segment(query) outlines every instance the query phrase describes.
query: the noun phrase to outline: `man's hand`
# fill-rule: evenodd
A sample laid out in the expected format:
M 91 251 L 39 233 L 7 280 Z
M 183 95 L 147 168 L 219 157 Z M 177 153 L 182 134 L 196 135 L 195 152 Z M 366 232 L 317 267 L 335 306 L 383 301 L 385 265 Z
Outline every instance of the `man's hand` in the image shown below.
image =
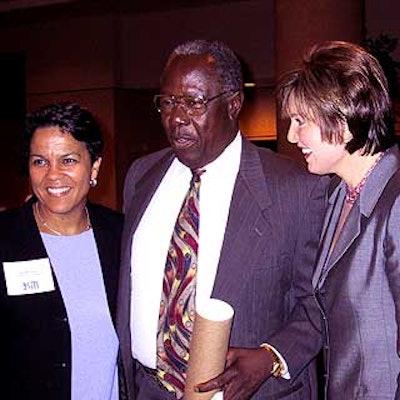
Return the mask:
M 197 385 L 198 392 L 205 392 L 217 389 L 224 391 L 224 400 L 245 400 L 250 399 L 253 394 L 257 391 L 264 381 L 268 379 L 271 373 L 273 360 L 270 353 L 262 348 L 253 349 L 237 348 L 230 348 L 227 355 L 227 361 L 225 371 L 216 377 L 206 382 Z

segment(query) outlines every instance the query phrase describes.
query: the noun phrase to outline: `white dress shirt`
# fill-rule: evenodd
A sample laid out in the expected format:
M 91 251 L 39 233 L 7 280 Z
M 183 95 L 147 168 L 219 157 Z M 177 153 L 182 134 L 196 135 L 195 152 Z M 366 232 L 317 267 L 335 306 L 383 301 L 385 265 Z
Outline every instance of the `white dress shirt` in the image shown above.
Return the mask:
M 139 224 L 132 241 L 131 278 L 132 282 L 131 303 L 131 323 L 132 355 L 144 365 L 151 368 L 156 368 L 156 347 L 159 311 L 165 263 L 173 229 L 184 198 L 189 187 L 192 174 L 190 169 L 175 158 L 166 173 L 150 202 Z M 205 171 L 201 176 L 198 265 L 196 287 L 196 302 L 210 298 L 214 283 L 230 207 L 234 186 L 239 169 L 242 144 L 240 132 L 216 160 L 203 167 Z

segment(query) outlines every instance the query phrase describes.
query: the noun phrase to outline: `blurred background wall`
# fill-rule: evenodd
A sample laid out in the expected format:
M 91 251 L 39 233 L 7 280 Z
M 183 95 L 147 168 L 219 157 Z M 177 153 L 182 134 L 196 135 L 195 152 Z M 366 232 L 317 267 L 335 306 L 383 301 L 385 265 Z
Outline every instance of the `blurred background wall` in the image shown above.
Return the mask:
M 250 84 L 246 89 L 246 102 L 241 117 L 241 128 L 249 140 L 293 157 L 299 157 L 297 151 L 286 144 L 285 134 L 286 124 L 276 116 L 274 93 L 275 83 L 281 73 L 292 67 L 304 48 L 320 40 L 333 39 L 365 43 L 367 38 L 378 38 L 382 35 L 395 39 L 400 38 L 400 3 L 396 0 L 296 0 L 201 0 L 103 0 L 99 1 L 47 0 L 0 0 L 0 131 L 2 155 L 0 159 L 0 206 L 10 207 L 21 203 L 29 193 L 29 186 L 20 169 L 19 159 L 25 113 L 51 102 L 68 100 L 78 102 L 92 111 L 101 123 L 106 138 L 106 150 L 98 185 L 91 195 L 93 200 L 120 210 L 123 181 L 127 168 L 135 158 L 166 146 L 158 115 L 152 104 L 152 96 L 157 92 L 159 76 L 169 51 L 182 41 L 198 38 L 223 40 L 239 54 L 245 66 L 245 81 Z M 400 48 L 396 45 L 390 56 L 395 61 L 400 61 Z

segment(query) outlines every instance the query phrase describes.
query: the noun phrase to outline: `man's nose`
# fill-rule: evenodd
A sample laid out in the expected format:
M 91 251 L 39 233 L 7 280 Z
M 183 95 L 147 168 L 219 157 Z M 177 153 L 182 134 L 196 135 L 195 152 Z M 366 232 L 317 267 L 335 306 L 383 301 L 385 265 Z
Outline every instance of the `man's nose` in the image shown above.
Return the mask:
M 172 124 L 176 125 L 174 126 L 181 125 L 188 125 L 190 122 L 190 118 L 184 108 L 183 104 L 179 102 L 177 102 L 171 113 L 171 116 L 170 116 Z

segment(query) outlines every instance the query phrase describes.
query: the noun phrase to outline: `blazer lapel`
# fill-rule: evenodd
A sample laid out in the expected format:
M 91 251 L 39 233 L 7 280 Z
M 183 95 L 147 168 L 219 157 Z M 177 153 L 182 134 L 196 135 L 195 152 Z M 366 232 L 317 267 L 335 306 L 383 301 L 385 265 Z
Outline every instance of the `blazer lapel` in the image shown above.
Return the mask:
M 349 214 L 341 233 L 335 246 L 329 259 L 328 264 L 327 273 L 338 261 L 344 254 L 360 234 L 361 216 L 359 206 L 356 202 L 353 206 Z
M 334 208 L 339 194 L 338 188 L 329 198 L 329 205 L 326 212 L 323 225 L 317 258 L 317 262 L 315 270 L 313 275 L 312 282 L 313 287 L 316 287 L 320 279 L 329 255 L 330 243 L 332 242 L 336 224 L 338 220 L 338 210 Z
M 270 235 L 271 227 L 264 214 L 272 203 L 267 187 L 266 178 L 260 160 L 257 147 L 244 139 L 242 145 L 242 151 L 239 172 L 236 180 L 231 202 L 228 220 L 223 243 L 213 292 L 214 297 L 222 298 L 228 301 L 231 296 L 236 296 L 232 288 L 241 284 L 237 279 L 237 274 L 233 273 L 239 268 L 252 263 L 245 250 L 252 249 L 252 254 L 257 257 L 257 246 L 259 237 L 261 243 L 265 243 L 261 239 L 264 235 Z
M 131 253 L 132 239 L 135 231 L 145 210 L 167 170 L 174 157 L 172 151 L 167 151 L 160 159 L 156 159 L 148 168 L 135 184 L 132 195 L 133 199 L 130 202 L 130 208 L 125 210 L 124 226 L 122 238 L 121 259 L 121 267 L 119 280 L 118 299 L 117 328 L 120 337 L 121 347 L 124 347 L 122 353 L 130 354 L 130 309 L 131 287 L 131 271 L 130 267 L 131 261 Z M 124 189 L 129 191 L 129 188 Z
M 333 194 L 330 198 L 330 208 L 327 213 L 324 224 L 326 232 L 321 243 L 321 249 L 313 279 L 313 288 L 320 288 L 323 284 L 329 272 L 340 260 L 348 250 L 362 231 L 362 216 L 369 218 L 373 211 L 385 187 L 392 176 L 399 168 L 398 162 L 399 152 L 397 146 L 387 150 L 385 155 L 373 170 L 365 185 L 364 190 L 361 191 L 359 198 L 353 206 L 344 225 L 340 236 L 330 256 L 328 256 L 334 234 L 340 215 L 345 195 L 345 183 L 341 182 Z
M 357 229 L 357 223 L 350 222 L 354 211 L 353 208 L 350 213 L 340 236 L 334 248 L 331 253 L 331 246 L 340 217 L 345 196 L 345 184 L 342 182 L 333 192 L 329 199 L 329 204 L 324 221 L 323 229 L 321 233 L 320 249 L 317 259 L 317 263 L 312 282 L 314 287 L 321 286 L 326 276 L 329 271 L 343 254 L 359 233 L 359 228 Z
M 330 255 L 327 255 L 330 249 L 335 229 L 337 225 L 338 219 L 335 219 L 336 223 L 332 224 L 330 238 L 323 244 L 324 251 L 327 256 L 324 263 L 322 263 L 322 269 L 317 281 L 319 287 L 323 284 L 330 270 L 335 267 L 335 266 L 348 250 L 360 234 L 361 230 L 361 215 L 358 204 L 354 204 L 354 205 L 350 212 L 340 235 Z M 336 207 L 339 215 L 340 215 L 341 207 Z M 342 202 L 338 203 L 342 205 Z
M 124 238 L 132 238 L 135 231 L 150 201 L 158 187 L 165 174 L 172 162 L 174 157 L 172 151 L 169 151 L 157 162 L 153 164 L 143 176 L 136 182 L 135 186 L 136 190 L 133 195 L 134 199 L 130 204 L 130 208 L 125 211 L 125 221 Z M 131 245 L 131 240 L 123 240 L 124 244 Z

